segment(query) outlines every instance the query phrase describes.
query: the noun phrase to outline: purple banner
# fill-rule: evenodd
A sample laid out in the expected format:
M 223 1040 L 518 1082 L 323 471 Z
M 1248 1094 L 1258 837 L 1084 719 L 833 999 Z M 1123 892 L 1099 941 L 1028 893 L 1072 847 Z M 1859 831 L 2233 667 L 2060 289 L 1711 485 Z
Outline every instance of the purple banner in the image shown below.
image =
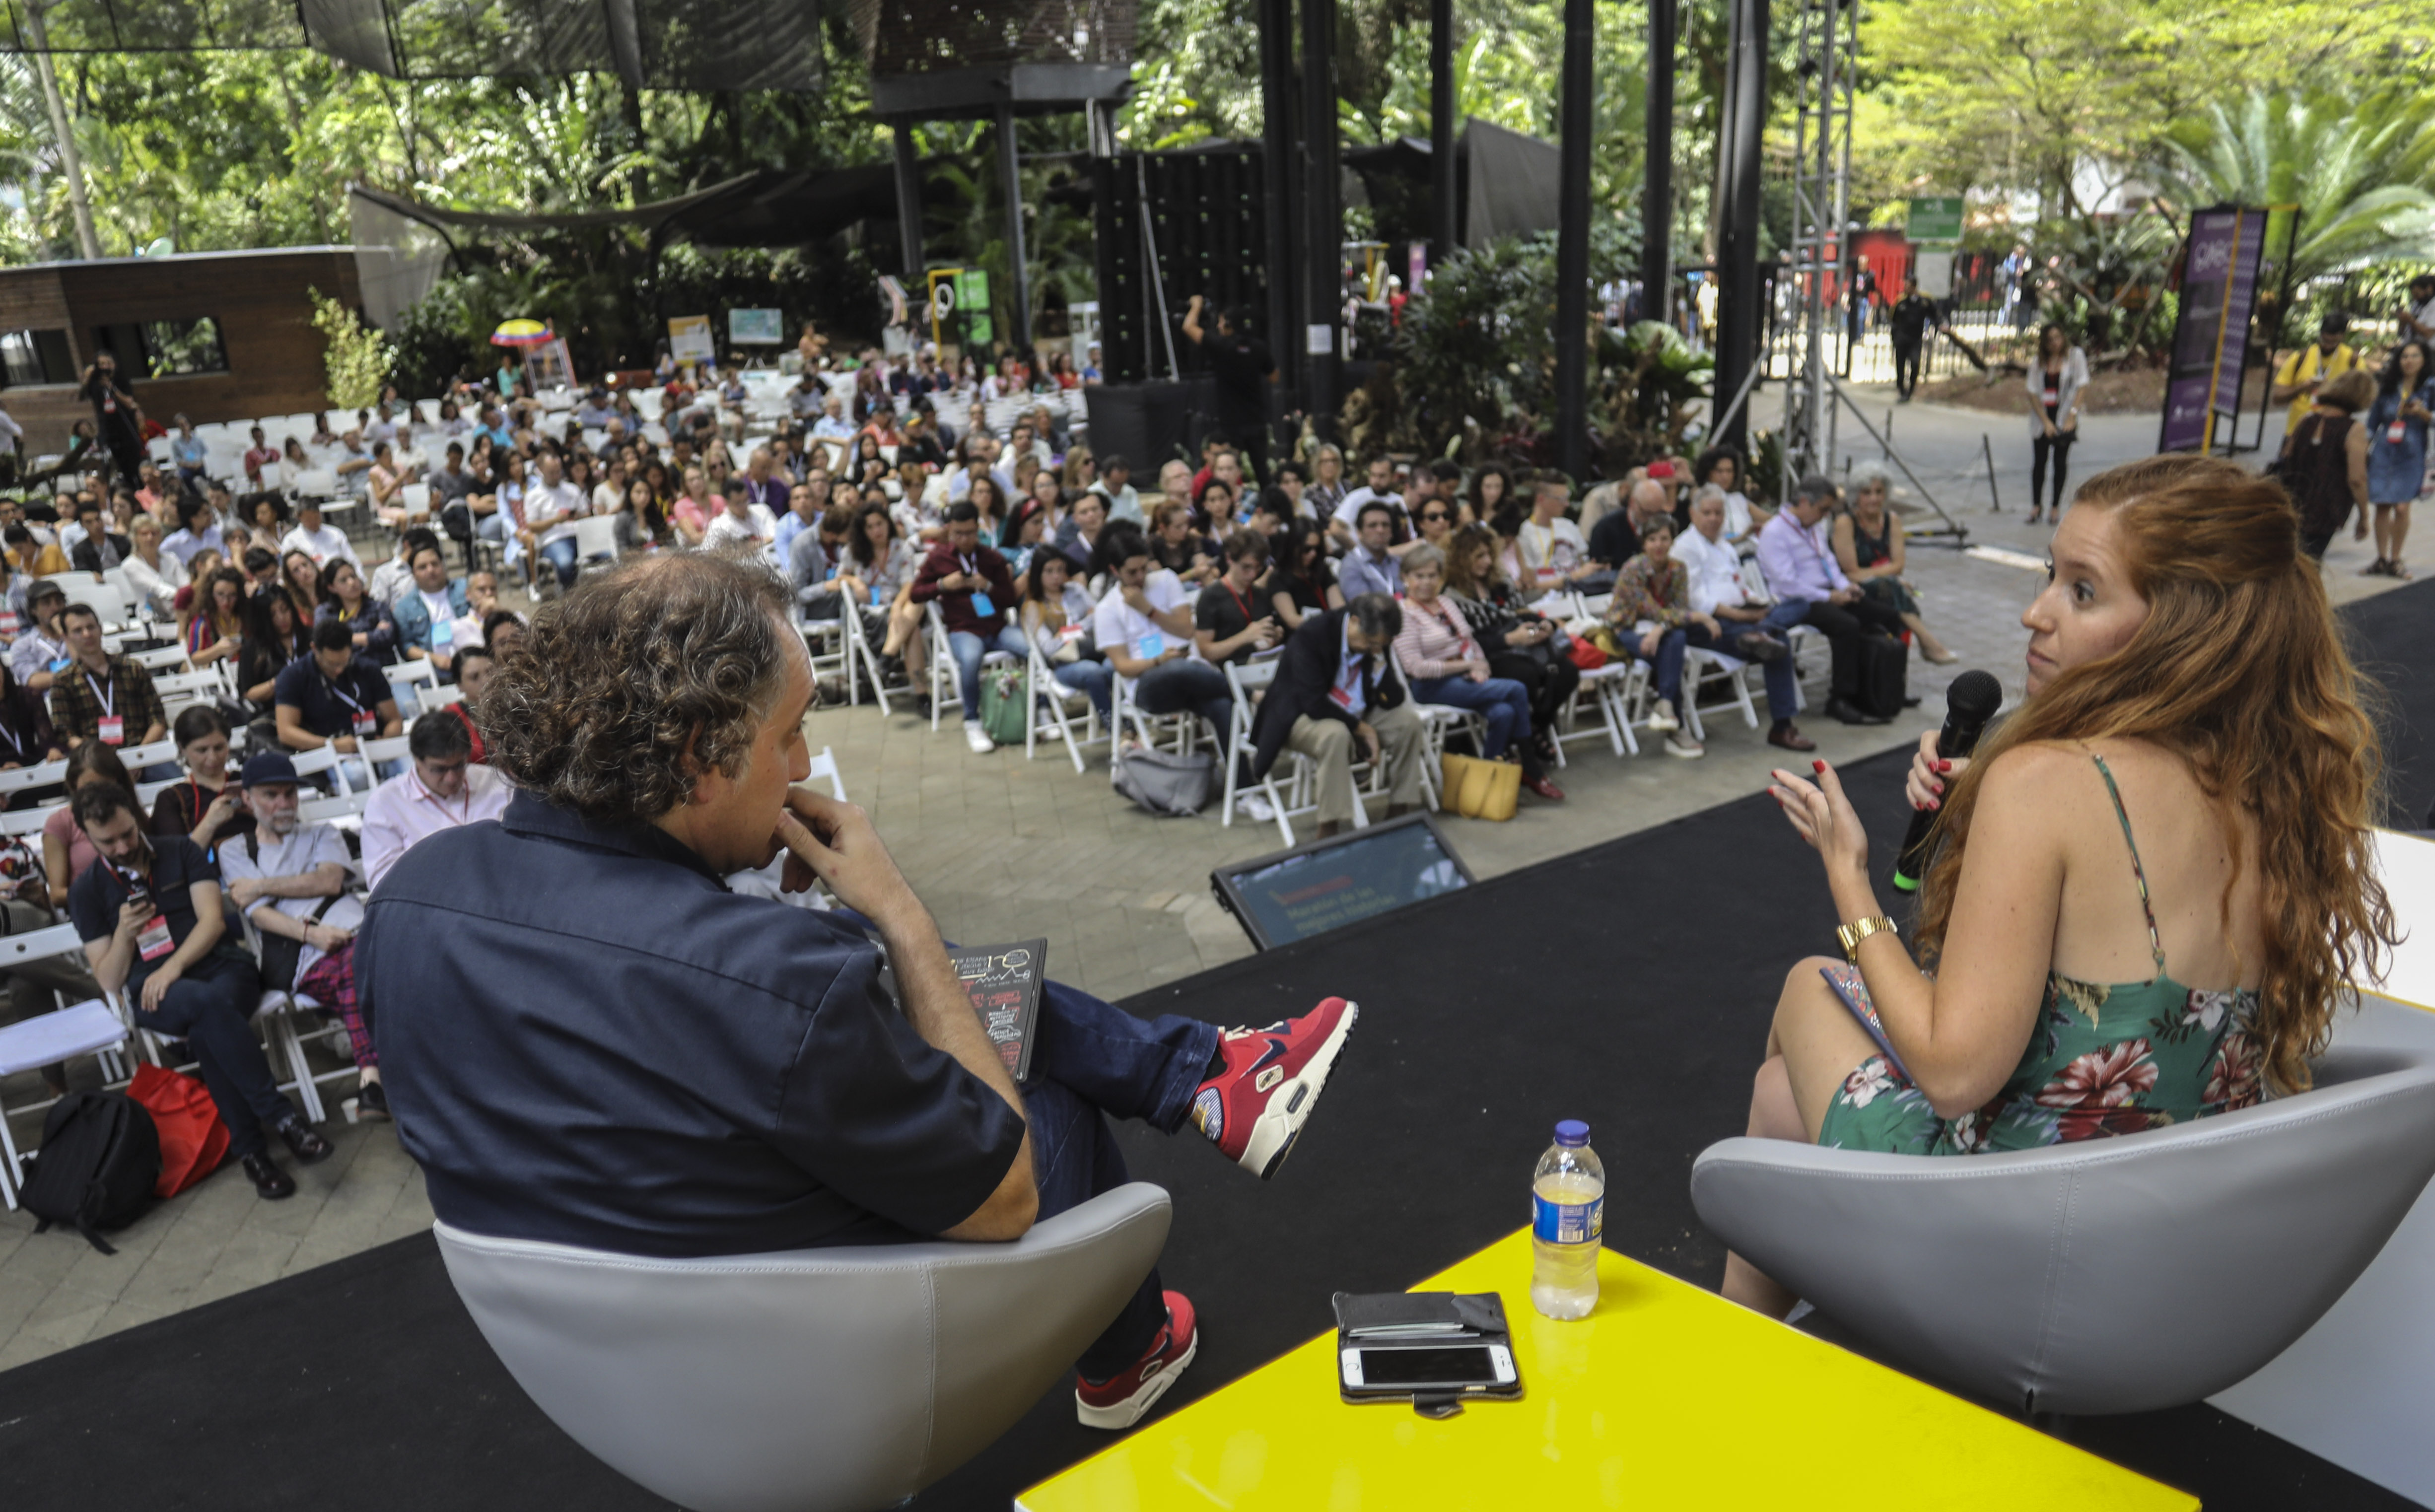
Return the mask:
M 2211 412 L 2232 416 L 2237 411 L 2267 216 L 2263 210 L 2202 212 L 2192 217 L 2158 450 L 2164 451 L 2198 450 L 2211 444 Z

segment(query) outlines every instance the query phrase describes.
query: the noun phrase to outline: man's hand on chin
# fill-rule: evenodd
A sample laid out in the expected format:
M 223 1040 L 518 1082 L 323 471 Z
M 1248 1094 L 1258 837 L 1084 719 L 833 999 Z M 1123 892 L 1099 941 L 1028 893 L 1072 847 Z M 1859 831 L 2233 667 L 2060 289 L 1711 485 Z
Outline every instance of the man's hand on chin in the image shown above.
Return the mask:
M 790 787 L 774 833 L 789 853 L 781 874 L 783 890 L 804 891 L 815 878 L 826 884 L 838 902 L 885 928 L 894 920 L 923 909 L 863 811 L 802 785 Z

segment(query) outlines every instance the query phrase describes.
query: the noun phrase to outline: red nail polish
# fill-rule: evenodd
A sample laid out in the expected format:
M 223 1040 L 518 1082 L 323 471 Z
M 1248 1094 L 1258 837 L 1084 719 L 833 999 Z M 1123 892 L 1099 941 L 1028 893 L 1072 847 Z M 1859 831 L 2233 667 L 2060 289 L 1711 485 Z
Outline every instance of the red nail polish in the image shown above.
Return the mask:
M 1822 759 L 1813 761 L 1813 771 L 1822 775 L 1826 769 L 1826 763 Z
M 1940 772 L 1951 772 L 1953 764 L 1948 760 L 1941 760 L 1936 766 Z

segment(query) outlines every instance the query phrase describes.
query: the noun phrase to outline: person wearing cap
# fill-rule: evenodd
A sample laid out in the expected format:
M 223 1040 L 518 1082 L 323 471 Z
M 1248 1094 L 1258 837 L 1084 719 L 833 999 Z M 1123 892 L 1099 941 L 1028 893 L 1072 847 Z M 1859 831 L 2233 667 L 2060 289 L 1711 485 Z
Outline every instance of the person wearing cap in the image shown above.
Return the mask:
M 2337 311 L 2323 318 L 2316 342 L 2289 354 L 2276 369 L 2271 399 L 2288 404 L 2286 437 L 2296 430 L 2309 413 L 2316 396 L 2326 382 L 2361 368 L 2362 360 L 2357 349 L 2344 340 L 2349 323 L 2346 316 Z
M 506 778 L 490 765 L 475 764 L 470 725 L 461 717 L 445 717 L 453 709 L 434 717 L 419 719 L 409 734 L 410 769 L 384 782 L 370 797 L 362 822 L 362 863 L 368 884 L 376 890 L 391 867 L 417 843 L 440 832 L 502 816 L 513 793 Z
M 309 1127 L 279 1090 L 250 1022 L 262 996 L 257 964 L 230 934 L 217 866 L 185 835 L 147 835 L 133 795 L 116 782 L 103 780 L 78 788 L 72 814 L 97 856 L 69 888 L 68 909 L 95 980 L 105 991 L 122 993 L 139 1027 L 187 1044 L 230 1136 L 229 1153 L 236 1157 L 263 1198 L 292 1196 L 296 1183 L 268 1155 L 265 1126 L 277 1133 L 301 1163 L 318 1163 L 334 1152 L 330 1142 Z
M 363 904 L 347 890 L 353 864 L 344 837 L 333 824 L 299 822 L 300 778 L 290 758 L 282 751 L 261 751 L 249 758 L 241 771 L 243 800 L 255 820 L 251 833 L 233 836 L 216 849 L 228 898 L 259 934 L 264 987 L 289 988 L 342 1019 L 359 1075 L 359 1109 L 386 1117 L 387 1103 L 379 1083 L 378 1059 L 356 1003 L 353 939 L 364 918 Z
M 64 590 L 56 582 L 39 579 L 27 590 L 26 610 L 33 624 L 21 631 L 10 648 L 10 672 L 20 685 L 34 695 L 48 694 L 58 674 L 67 667 L 73 658 L 58 622 L 67 603 Z

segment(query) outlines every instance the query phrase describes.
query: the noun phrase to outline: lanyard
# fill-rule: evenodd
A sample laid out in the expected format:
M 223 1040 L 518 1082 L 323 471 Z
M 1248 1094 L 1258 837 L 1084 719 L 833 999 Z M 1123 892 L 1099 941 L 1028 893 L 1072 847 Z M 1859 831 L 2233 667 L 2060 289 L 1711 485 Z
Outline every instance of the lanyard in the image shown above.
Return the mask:
M 333 695 L 357 713 L 362 713 L 367 712 L 364 706 L 352 696 L 335 681 L 325 678 L 325 683 Z
M 1235 590 L 1230 581 L 1221 578 L 1220 583 L 1235 600 L 1245 615 L 1247 626 L 1257 621 L 1260 616 L 1254 613 L 1252 603 Z
M 84 677 L 99 706 L 102 716 L 109 717 L 114 713 L 114 678 L 108 679 L 102 683 L 96 684 L 90 672 L 85 672 Z M 105 687 L 110 689 L 109 694 L 103 691 Z
M 958 554 L 958 559 L 963 575 L 968 576 L 977 576 L 977 565 L 976 560 L 974 557 Z
M 15 753 L 21 757 L 26 754 L 26 747 L 13 729 L 4 720 L 0 720 L 0 737 L 5 737 Z

